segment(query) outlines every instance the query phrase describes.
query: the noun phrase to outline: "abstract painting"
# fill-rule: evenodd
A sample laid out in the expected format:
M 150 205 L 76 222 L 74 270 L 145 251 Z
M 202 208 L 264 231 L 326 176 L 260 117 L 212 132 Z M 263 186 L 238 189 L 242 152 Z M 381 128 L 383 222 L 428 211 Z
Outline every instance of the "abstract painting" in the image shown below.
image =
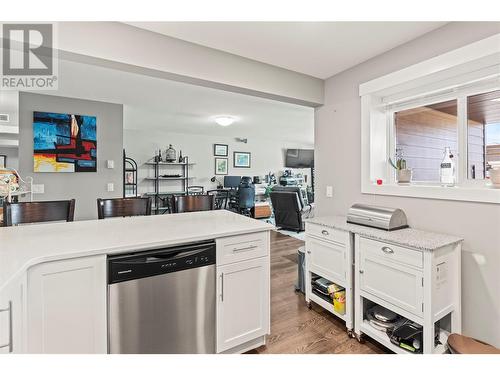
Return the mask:
M 97 172 L 97 150 L 96 127 L 96 117 L 83 115 L 65 114 L 42 112 L 34 112 L 33 132 L 34 138 L 34 172 Z

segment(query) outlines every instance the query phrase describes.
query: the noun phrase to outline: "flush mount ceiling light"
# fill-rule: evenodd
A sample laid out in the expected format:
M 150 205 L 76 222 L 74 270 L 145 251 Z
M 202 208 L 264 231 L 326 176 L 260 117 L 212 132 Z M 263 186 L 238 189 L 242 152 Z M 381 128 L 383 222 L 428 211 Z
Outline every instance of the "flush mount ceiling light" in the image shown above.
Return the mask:
M 228 116 L 217 116 L 216 118 L 215 116 L 215 121 L 218 125 L 226 127 L 232 125 L 235 121 L 236 120 L 234 117 Z

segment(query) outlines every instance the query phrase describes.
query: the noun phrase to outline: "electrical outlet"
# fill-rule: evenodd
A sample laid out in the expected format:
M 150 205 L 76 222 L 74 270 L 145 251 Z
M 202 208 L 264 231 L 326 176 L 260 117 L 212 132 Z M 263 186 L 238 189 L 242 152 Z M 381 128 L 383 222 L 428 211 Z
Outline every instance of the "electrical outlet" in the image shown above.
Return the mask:
M 330 198 L 333 197 L 333 187 L 331 186 L 326 186 L 326 197 Z
M 107 168 L 110 169 L 114 169 L 114 160 L 107 160 Z
M 113 192 L 114 190 L 114 183 L 108 183 L 107 186 L 107 191 L 109 192 Z
M 33 194 L 43 194 L 44 192 L 44 184 L 33 184 L 32 186 L 32 190 Z

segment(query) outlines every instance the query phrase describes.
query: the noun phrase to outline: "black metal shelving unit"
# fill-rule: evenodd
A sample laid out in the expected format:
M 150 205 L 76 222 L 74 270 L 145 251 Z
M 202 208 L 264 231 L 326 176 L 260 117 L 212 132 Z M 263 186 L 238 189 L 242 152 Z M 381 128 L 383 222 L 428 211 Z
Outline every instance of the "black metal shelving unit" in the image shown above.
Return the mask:
M 131 197 L 135 197 L 138 195 L 137 182 L 138 184 L 137 174 L 138 170 L 136 161 L 131 158 L 126 156 L 125 150 L 123 150 L 123 198 Z M 132 182 L 127 182 L 127 177 L 128 172 L 133 174 L 133 178 Z
M 170 213 L 169 197 L 173 195 L 186 195 L 189 185 L 189 180 L 195 178 L 190 176 L 189 175 L 189 167 L 195 164 L 189 162 L 189 159 L 186 155 L 183 162 L 167 162 L 149 161 L 144 164 L 154 167 L 154 177 L 146 177 L 145 180 L 149 180 L 153 182 L 154 187 L 154 191 L 145 193 L 144 195 L 153 197 L 153 206 L 152 211 L 156 214 Z M 164 181 L 181 181 L 181 189 L 174 191 L 160 191 L 160 183 Z M 167 170 L 173 170 L 173 167 L 180 169 L 180 177 L 161 177 L 160 172 L 161 168 L 170 168 Z

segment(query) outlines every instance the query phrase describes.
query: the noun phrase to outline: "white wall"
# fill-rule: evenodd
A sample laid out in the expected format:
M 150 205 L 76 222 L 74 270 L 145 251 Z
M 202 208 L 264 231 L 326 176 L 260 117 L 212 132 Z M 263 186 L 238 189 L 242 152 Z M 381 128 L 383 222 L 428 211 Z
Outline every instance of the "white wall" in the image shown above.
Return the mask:
M 124 129 L 124 145 L 127 155 L 135 159 L 139 166 L 139 193 L 153 191 L 153 182 L 144 180 L 144 176 L 154 177 L 154 170 L 152 166 L 143 165 L 144 163 L 153 157 L 160 147 L 164 151 L 171 143 L 179 155 L 181 149 L 184 156 L 189 156 L 189 161 L 197 164 L 191 167 L 189 174 L 197 178 L 190 181 L 190 185 L 201 185 L 208 189 L 215 189 L 217 185 L 209 180 L 215 175 L 215 157 L 212 152 L 214 143 L 228 144 L 229 148 L 228 156 L 229 168 L 228 175 L 249 176 L 264 175 L 271 171 L 277 174 L 284 169 L 284 149 L 289 148 L 313 148 L 312 144 L 305 144 L 287 143 L 282 141 L 263 138 L 259 139 L 252 137 L 248 138 L 248 143 L 236 142 L 233 137 L 224 137 L 173 133 L 166 130 L 138 130 Z M 233 151 L 242 151 L 251 152 L 251 168 L 233 168 Z M 171 181 L 164 181 L 159 183 L 167 190 L 175 190 L 176 183 Z M 162 168 L 163 173 L 180 173 L 180 169 L 170 167 Z M 296 169 L 297 172 L 311 174 L 309 169 Z M 218 176 L 219 181 L 223 181 L 223 176 Z
M 462 290 L 463 330 L 465 334 L 484 340 L 500 347 L 500 205 L 450 201 L 369 195 L 361 195 L 360 164 L 360 111 L 359 84 L 500 32 L 500 23 L 479 23 L 472 22 L 450 24 L 328 79 L 325 85 L 325 105 L 317 110 L 315 116 L 316 198 L 318 215 L 331 214 L 345 214 L 351 204 L 358 202 L 402 208 L 406 212 L 410 225 L 415 228 L 453 234 L 464 238 L 462 261 Z M 334 189 L 334 198 L 325 198 L 326 185 L 332 185 Z

